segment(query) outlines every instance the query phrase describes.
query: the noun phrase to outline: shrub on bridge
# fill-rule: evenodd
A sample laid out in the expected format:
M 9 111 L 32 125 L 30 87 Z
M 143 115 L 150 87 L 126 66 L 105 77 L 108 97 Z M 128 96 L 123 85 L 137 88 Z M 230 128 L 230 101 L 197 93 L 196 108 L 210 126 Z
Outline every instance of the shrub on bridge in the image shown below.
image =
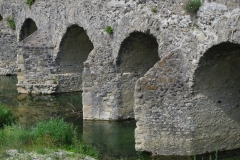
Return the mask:
M 6 20 L 8 25 L 11 29 L 15 30 L 15 23 L 13 18 L 12 17 L 8 17 Z
M 35 1 L 36 0 L 26 0 L 26 3 L 29 7 L 30 9 L 32 5 Z
M 113 32 L 113 28 L 111 26 L 107 26 L 105 29 L 105 32 L 109 34 L 112 34 Z
M 199 9 L 201 6 L 202 5 L 201 0 L 190 0 L 186 3 L 185 8 L 185 10 L 192 13 L 196 13 Z

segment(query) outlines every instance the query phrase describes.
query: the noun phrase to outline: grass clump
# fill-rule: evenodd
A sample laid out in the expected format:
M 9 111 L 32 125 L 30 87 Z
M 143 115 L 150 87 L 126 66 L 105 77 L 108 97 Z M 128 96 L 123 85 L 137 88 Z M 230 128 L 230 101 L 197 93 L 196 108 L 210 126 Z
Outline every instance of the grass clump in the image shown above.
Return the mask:
M 10 110 L 5 108 L 0 105 L 0 128 L 2 128 L 6 125 L 12 125 L 15 121 L 15 119 L 11 111 Z
M 15 30 L 15 23 L 13 18 L 12 17 L 8 17 L 6 20 L 8 25 L 11 29 Z
M 31 134 L 30 134 L 29 130 L 28 130 L 16 125 L 11 125 L 13 126 L 6 126 L 2 129 L 0 131 L 0 156 L 5 150 L 15 148 L 19 148 L 21 146 L 27 145 L 30 141 Z
M 32 5 L 35 1 L 36 0 L 26 0 L 26 3 L 29 7 L 30 9 Z
M 113 32 L 113 28 L 111 26 L 107 26 L 105 29 L 105 32 L 109 34 L 112 34 Z
M 98 152 L 91 147 L 84 144 L 78 139 L 76 129 L 72 124 L 66 123 L 63 119 L 58 118 L 54 119 L 50 119 L 49 121 L 43 121 L 38 123 L 34 126 L 28 128 L 19 126 L 18 125 L 6 126 L 2 129 L 0 129 L 0 155 L 4 155 L 5 151 L 11 149 L 22 150 L 30 152 L 35 152 L 39 154 L 51 154 L 51 152 L 55 152 L 56 150 L 60 150 L 69 151 L 86 156 L 86 155 L 91 157 L 98 158 Z M 0 156 L 0 159 L 3 159 L 7 157 Z
M 192 13 L 196 13 L 199 9 L 201 6 L 202 5 L 201 0 L 190 0 L 186 3 L 185 8 L 185 10 Z
M 41 143 L 45 144 L 46 143 L 50 143 L 58 145 L 70 145 L 74 144 L 74 141 L 76 138 L 77 137 L 76 128 L 72 127 L 74 126 L 63 121 L 63 119 L 60 119 L 56 118 L 58 119 L 50 119 L 50 121 L 46 121 L 40 122 L 35 125 L 37 126 L 33 128 L 33 134 L 35 139 L 37 143 Z

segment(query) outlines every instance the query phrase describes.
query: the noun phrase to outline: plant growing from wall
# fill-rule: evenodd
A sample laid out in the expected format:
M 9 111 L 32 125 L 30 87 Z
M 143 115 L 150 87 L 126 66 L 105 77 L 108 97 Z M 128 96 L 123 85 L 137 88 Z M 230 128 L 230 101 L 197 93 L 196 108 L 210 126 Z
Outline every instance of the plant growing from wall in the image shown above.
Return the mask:
M 8 25 L 11 29 L 15 30 L 15 23 L 13 18 L 12 17 L 8 17 L 6 20 Z
M 105 32 L 109 34 L 109 35 L 113 33 L 113 28 L 110 26 L 108 26 L 105 28 Z
M 151 12 L 156 13 L 157 11 L 157 7 L 155 6 L 151 8 Z
M 186 3 L 185 8 L 185 10 L 192 13 L 196 13 L 199 9 L 201 6 L 202 5 L 201 0 L 190 0 Z
M 26 0 L 26 3 L 29 7 L 30 9 L 32 5 L 35 1 L 36 0 Z

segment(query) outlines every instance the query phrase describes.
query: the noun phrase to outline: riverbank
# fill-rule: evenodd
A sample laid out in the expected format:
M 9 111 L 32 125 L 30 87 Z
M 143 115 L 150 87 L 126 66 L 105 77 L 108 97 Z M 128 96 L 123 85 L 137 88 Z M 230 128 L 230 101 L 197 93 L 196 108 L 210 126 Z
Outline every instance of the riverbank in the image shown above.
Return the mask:
M 41 121 L 31 126 L 22 126 L 17 124 L 14 117 L 10 110 L 0 106 L 0 159 L 49 159 L 85 159 L 85 157 L 90 157 L 98 159 L 98 151 L 91 147 L 86 145 L 80 141 L 75 127 L 71 124 L 66 122 L 62 119 L 58 118 L 52 118 L 46 121 Z
M 31 160 L 66 160 L 64 159 L 71 160 L 95 160 L 95 159 L 88 156 L 83 156 L 83 155 L 72 152 L 65 151 L 61 150 L 55 151 L 49 150 L 45 148 L 41 150 L 40 150 L 37 152 L 32 152 L 22 151 L 14 149 L 10 150 L 6 150 L 6 152 L 0 157 L 7 160 L 14 160 L 18 159 Z

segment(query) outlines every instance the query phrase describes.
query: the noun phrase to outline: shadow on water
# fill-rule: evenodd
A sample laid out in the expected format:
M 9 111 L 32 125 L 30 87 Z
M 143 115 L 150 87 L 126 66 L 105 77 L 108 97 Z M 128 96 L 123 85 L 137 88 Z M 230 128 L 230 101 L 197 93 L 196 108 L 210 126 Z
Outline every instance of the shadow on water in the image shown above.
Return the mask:
M 2 105 L 11 109 L 18 120 L 18 123 L 25 125 L 31 125 L 42 120 L 47 120 L 53 117 L 60 117 L 65 119 L 65 121 L 72 123 L 77 126 L 79 135 L 84 143 L 98 149 L 102 158 L 99 159 L 107 159 L 112 160 L 116 159 L 141 160 L 193 160 L 193 157 L 166 156 L 152 157 L 148 154 L 137 152 L 135 151 L 134 130 L 137 122 L 133 121 L 110 122 L 104 121 L 83 121 L 82 116 L 82 92 L 68 94 L 70 93 L 51 95 L 40 95 L 36 96 L 24 95 L 25 94 L 18 95 L 16 88 L 17 81 L 16 77 L 8 77 L 0 76 L 0 102 Z M 240 160 L 240 150 L 234 150 L 232 151 L 218 153 L 218 160 Z M 209 160 L 209 154 L 197 156 L 197 159 L 202 160 Z M 215 160 L 213 152 L 212 157 Z

